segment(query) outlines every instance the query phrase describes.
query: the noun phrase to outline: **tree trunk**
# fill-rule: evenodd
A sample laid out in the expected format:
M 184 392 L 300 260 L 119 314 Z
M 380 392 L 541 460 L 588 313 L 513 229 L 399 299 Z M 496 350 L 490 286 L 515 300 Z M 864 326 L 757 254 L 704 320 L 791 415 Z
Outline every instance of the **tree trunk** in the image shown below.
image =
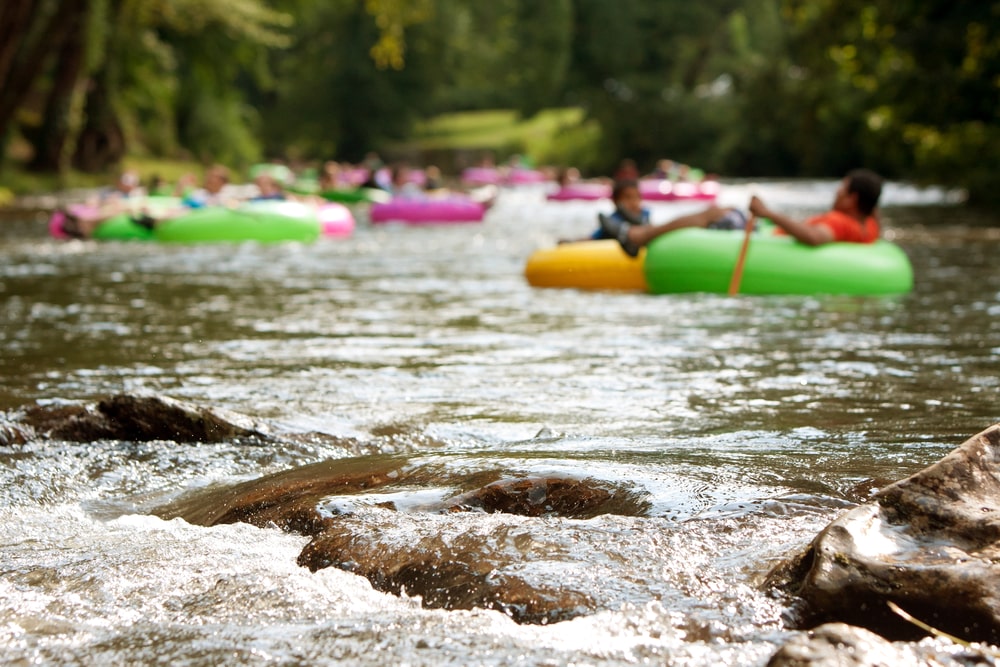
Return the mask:
M 84 107 L 84 124 L 77 138 L 75 151 L 72 157 L 72 165 L 82 171 L 92 173 L 104 172 L 120 163 L 126 152 L 126 139 L 119 113 L 115 103 L 115 95 L 119 92 L 121 85 L 120 69 L 124 58 L 129 57 L 121 52 L 120 39 L 122 32 L 130 29 L 125 27 L 127 4 L 122 0 L 109 0 L 106 9 L 107 15 L 110 19 L 105 36 L 106 43 L 102 46 L 104 58 L 87 91 Z
M 123 129 L 111 99 L 107 64 L 95 78 L 86 98 L 85 109 L 85 124 L 77 140 L 76 150 L 73 159 L 74 166 L 83 171 L 93 173 L 102 172 L 119 163 L 125 154 L 125 139 Z
M 28 28 L 36 18 L 34 15 L 38 8 L 38 0 L 8 0 L 0 6 L 0 85 L 0 90 L 6 90 L 17 52 L 28 32 Z
M 34 145 L 35 155 L 28 168 L 39 172 L 54 171 L 62 172 L 66 166 L 66 147 L 71 137 L 71 113 L 73 100 L 85 59 L 85 36 L 81 30 L 70 31 L 59 52 L 51 89 L 48 96 L 41 126 L 24 130 L 25 138 Z M 82 24 L 86 21 L 87 7 L 80 5 L 73 9 L 78 13 L 73 23 Z
M 0 11 L 0 91 L 0 136 L 7 136 L 16 114 L 41 75 L 53 52 L 59 50 L 72 31 L 83 31 L 78 21 L 81 11 L 85 13 L 90 0 L 63 0 L 57 11 L 47 14 L 36 0 L 5 0 Z

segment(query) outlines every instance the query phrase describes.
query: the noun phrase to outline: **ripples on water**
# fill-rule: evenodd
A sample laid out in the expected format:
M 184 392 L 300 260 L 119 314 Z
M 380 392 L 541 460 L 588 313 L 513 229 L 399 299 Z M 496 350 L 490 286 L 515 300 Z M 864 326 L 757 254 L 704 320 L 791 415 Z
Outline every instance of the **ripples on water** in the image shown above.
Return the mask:
M 589 232 L 598 204 L 545 204 L 538 189 L 505 193 L 482 226 L 426 228 L 360 226 L 354 238 L 311 245 L 179 247 L 50 242 L 38 220 L 0 226 L 1 407 L 9 410 L 34 401 L 86 400 L 118 392 L 155 393 L 246 413 L 294 430 L 316 430 L 359 439 L 362 451 L 307 444 L 281 449 L 235 444 L 122 443 L 37 443 L 0 452 L 0 601 L 0 652 L 11 662 L 470 664 L 762 664 L 785 637 L 779 603 L 754 588 L 760 577 L 782 554 L 800 547 L 841 510 L 877 487 L 924 467 L 997 418 L 1000 281 L 992 260 L 998 240 L 995 217 L 949 206 L 949 193 L 892 186 L 885 194 L 884 226 L 913 259 L 918 284 L 913 294 L 900 298 L 663 296 L 533 290 L 522 281 L 523 261 L 533 249 Z M 544 582 L 588 582 L 601 611 L 551 626 L 519 626 L 497 612 L 422 610 L 418 600 L 374 592 L 366 579 L 333 568 L 312 573 L 294 563 L 307 538 L 241 525 L 204 528 L 148 516 L 156 505 L 213 484 L 237 482 L 327 459 L 358 455 L 397 456 L 426 473 L 427 487 L 386 490 L 405 512 L 393 513 L 376 507 L 386 496 L 340 498 L 396 546 L 454 533 L 521 534 L 543 558 L 524 564 L 524 574 Z M 420 513 L 420 504 L 483 471 L 501 477 L 539 475 L 587 476 L 637 488 L 649 509 L 640 516 L 602 516 L 587 520 Z M 742 204 L 751 190 L 800 213 L 830 201 L 833 183 L 731 184 L 724 203 Z M 654 206 L 654 220 L 664 220 L 690 208 Z

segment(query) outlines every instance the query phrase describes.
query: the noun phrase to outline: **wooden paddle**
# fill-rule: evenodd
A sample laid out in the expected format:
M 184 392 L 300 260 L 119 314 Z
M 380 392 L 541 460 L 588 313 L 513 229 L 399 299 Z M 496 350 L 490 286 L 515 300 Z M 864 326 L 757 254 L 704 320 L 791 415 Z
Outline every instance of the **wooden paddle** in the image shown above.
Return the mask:
M 756 220 L 756 216 L 751 214 L 747 221 L 743 240 L 734 270 L 731 279 L 728 292 L 729 297 L 738 294 L 742 278 L 746 256 Z

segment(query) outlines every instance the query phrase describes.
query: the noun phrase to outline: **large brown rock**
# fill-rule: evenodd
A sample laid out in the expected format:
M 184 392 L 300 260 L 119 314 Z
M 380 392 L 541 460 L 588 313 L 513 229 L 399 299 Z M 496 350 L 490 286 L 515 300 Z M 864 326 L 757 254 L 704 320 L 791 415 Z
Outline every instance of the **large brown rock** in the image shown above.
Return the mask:
M 529 581 L 520 573 L 526 561 L 544 559 L 545 553 L 534 554 L 536 545 L 526 543 L 525 536 L 513 535 L 508 525 L 472 530 L 445 538 L 434 529 L 415 539 L 412 534 L 428 527 L 415 528 L 406 542 L 400 542 L 385 536 L 372 521 L 359 521 L 352 518 L 331 525 L 315 537 L 302 551 L 297 562 L 313 571 L 332 566 L 366 577 L 375 589 L 398 595 L 420 596 L 423 606 L 450 610 L 480 608 L 500 610 L 519 623 L 548 623 L 564 620 L 593 611 L 594 604 L 590 596 L 571 581 Z M 405 517 L 395 517 L 395 525 Z
M 873 500 L 842 515 L 820 533 L 804 553 L 772 571 L 767 583 L 797 597 L 791 618 L 795 627 L 806 628 L 825 622 L 838 621 L 865 627 L 891 639 L 914 639 L 926 633 L 890 610 L 886 602 L 891 601 L 913 616 L 939 630 L 972 641 L 1000 642 L 1000 464 L 1000 424 L 973 437 L 934 465 L 873 495 Z
M 180 517 L 190 522 L 207 526 L 240 521 L 263 527 L 274 526 L 313 537 L 297 561 L 313 571 L 333 566 L 363 576 L 379 591 L 419 596 L 426 607 L 453 609 L 487 608 L 501 610 L 520 623 L 544 623 L 564 620 L 593 610 L 595 606 L 583 580 L 547 580 L 539 575 L 561 547 L 544 544 L 531 537 L 530 530 L 482 522 L 483 514 L 503 514 L 536 517 L 588 518 L 607 513 L 641 514 L 649 508 L 642 494 L 598 480 L 554 477 L 495 479 L 495 475 L 480 472 L 445 480 L 436 466 L 414 466 L 407 458 L 382 456 L 319 462 L 228 487 L 206 489 L 186 496 L 155 512 L 164 519 Z M 399 512 L 391 497 L 404 499 L 424 486 L 466 488 L 475 485 L 473 490 L 414 506 L 408 503 L 409 512 Z
M 379 450 L 379 443 L 317 432 L 291 432 L 277 431 L 244 415 L 215 408 L 206 408 L 167 397 L 117 394 L 94 403 L 55 403 L 34 405 L 12 413 L 0 415 L 0 446 L 23 445 L 33 441 L 57 440 L 84 443 L 105 440 L 140 442 L 156 441 L 194 443 L 213 443 L 234 442 L 280 446 L 285 444 L 334 447 L 356 454 Z
M 892 667 L 905 665 L 909 667 L 939 667 L 950 665 L 992 664 L 989 656 L 976 649 L 964 649 L 957 651 L 939 650 L 933 646 L 925 646 L 910 643 L 894 644 L 867 630 L 839 623 L 832 623 L 820 626 L 808 632 L 797 635 L 780 648 L 767 663 L 767 667 Z
M 179 517 L 193 524 L 208 526 L 241 522 L 261 527 L 276 526 L 284 530 L 311 536 L 330 526 L 332 517 L 329 512 L 322 511 L 320 506 L 324 498 L 334 495 L 349 495 L 370 492 L 392 483 L 404 483 L 411 478 L 403 468 L 404 459 L 390 457 L 327 460 L 270 475 L 263 478 L 223 487 L 213 487 L 193 493 L 155 511 L 156 515 L 167 520 Z
M 649 503 L 640 496 L 627 490 L 598 483 L 592 479 L 532 477 L 502 480 L 484 486 L 448 500 L 445 506 L 453 511 L 478 510 L 490 513 L 502 513 L 526 516 L 557 516 L 565 518 L 585 519 L 604 514 L 640 515 L 649 510 Z
M 161 396 L 138 396 L 119 394 L 100 401 L 94 406 L 72 404 L 32 406 L 25 411 L 23 424 L 33 430 L 34 437 L 82 442 L 89 442 L 102 439 L 140 442 L 157 440 L 212 443 L 244 438 L 269 441 L 271 436 L 245 416 L 204 408 Z

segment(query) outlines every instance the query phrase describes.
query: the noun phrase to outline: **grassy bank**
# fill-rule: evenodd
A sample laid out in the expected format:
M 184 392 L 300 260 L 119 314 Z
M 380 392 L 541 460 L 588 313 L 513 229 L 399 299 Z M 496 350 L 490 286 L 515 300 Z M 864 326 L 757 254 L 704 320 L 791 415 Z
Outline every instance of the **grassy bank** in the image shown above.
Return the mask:
M 93 174 L 70 170 L 63 174 L 34 172 L 24 169 L 22 164 L 16 161 L 9 161 L 4 164 L 0 177 L 0 207 L 18 196 L 78 189 L 100 188 L 114 183 L 118 175 L 118 171 L 101 174 Z M 204 166 L 195 162 L 141 157 L 129 157 L 124 160 L 122 169 L 136 171 L 143 183 L 148 183 L 155 175 L 169 183 L 174 183 L 184 174 L 191 173 L 200 178 L 204 170 Z
M 582 108 L 561 108 L 545 110 L 529 118 L 521 118 L 517 112 L 510 110 L 487 110 L 442 114 L 417 125 L 412 139 L 394 146 L 386 153 L 425 156 L 443 155 L 449 152 L 468 156 L 491 152 L 499 162 L 518 154 L 535 164 L 588 166 L 599 158 L 600 130 L 596 123 L 586 120 Z
M 437 164 L 447 171 L 456 172 L 459 168 L 475 162 L 488 152 L 500 163 L 516 154 L 536 165 L 572 165 L 584 169 L 599 162 L 601 134 L 596 123 L 586 120 L 582 108 L 560 108 L 545 110 L 529 118 L 523 118 L 513 110 L 472 111 L 443 114 L 418 124 L 411 139 L 388 147 L 384 154 L 389 159 L 407 159 L 419 164 Z M 26 170 L 19 160 L 8 158 L 0 175 L 0 207 L 17 196 L 62 191 L 70 189 L 103 187 L 114 183 L 118 173 L 88 174 L 71 170 L 64 174 L 38 173 Z M 205 168 L 198 162 L 149 157 L 131 156 L 124 160 L 123 169 L 134 170 L 145 184 L 157 177 L 168 183 L 175 183 L 182 175 L 192 173 L 200 180 Z

